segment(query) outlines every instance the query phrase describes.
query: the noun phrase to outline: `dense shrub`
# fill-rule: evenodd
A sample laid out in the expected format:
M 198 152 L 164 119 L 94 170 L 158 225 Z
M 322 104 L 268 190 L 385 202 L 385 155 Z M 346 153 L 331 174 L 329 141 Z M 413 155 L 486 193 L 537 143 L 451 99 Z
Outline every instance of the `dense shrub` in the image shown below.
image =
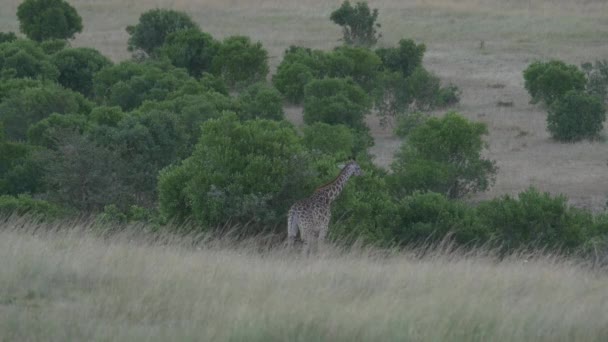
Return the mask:
M 102 69 L 111 65 L 111 61 L 96 50 L 88 48 L 71 48 L 62 50 L 53 55 L 51 60 L 59 71 L 58 83 L 65 87 L 79 92 L 88 97 L 92 95 L 93 82 L 93 78 L 96 73 Z
M 343 28 L 343 39 L 346 44 L 353 45 L 357 45 L 369 47 L 375 44 L 380 36 L 376 29 L 381 25 L 377 23 L 378 11 L 377 9 L 370 10 L 367 2 L 358 2 L 353 7 L 348 0 L 343 2 L 340 8 L 331 13 L 330 18 L 332 21 Z
M 20 30 L 29 38 L 36 41 L 41 41 L 54 38 L 61 39 L 72 39 L 75 34 L 82 31 L 82 19 L 74 8 L 67 2 L 63 0 L 25 0 L 19 6 L 16 13 L 20 23 Z
M 69 47 L 69 45 L 68 41 L 61 39 L 49 39 L 39 43 L 39 45 L 44 52 L 48 55 L 52 55 L 68 47 Z
M 53 113 L 66 114 L 88 114 L 91 109 L 91 104 L 80 94 L 56 85 L 45 85 L 37 87 L 27 88 L 20 92 L 12 92 L 0 105 L 0 121 L 4 122 L 5 129 L 8 140 L 24 140 L 29 126 L 49 116 Z
M 126 30 L 130 37 L 128 41 L 128 47 L 129 51 L 133 51 L 139 49 L 150 55 L 154 55 L 157 49 L 163 45 L 168 35 L 181 30 L 199 29 L 198 25 L 185 13 L 177 11 L 164 9 L 152 9 L 140 15 L 138 24 L 134 26 L 127 26 Z
M 175 32 L 168 35 L 162 47 L 161 54 L 168 57 L 172 64 L 177 67 L 185 68 L 191 76 L 199 77 L 205 72 L 210 72 L 213 59 L 217 53 L 219 48 L 219 42 L 215 41 L 210 35 L 197 29 L 189 29 Z
M 535 103 L 542 100 L 548 105 L 552 104 L 556 100 L 562 97 L 567 92 L 571 90 L 585 90 L 586 80 L 585 74 L 573 65 L 568 65 L 561 61 L 554 60 L 549 62 L 535 62 L 529 65 L 524 71 L 525 87 L 532 98 L 532 102 Z
M 398 202 L 396 211 L 390 224 L 393 228 L 392 235 L 395 243 L 402 246 L 411 245 L 424 246 L 437 243 L 449 238 L 459 245 L 466 245 L 470 247 L 484 243 L 490 236 L 488 229 L 479 221 L 473 208 L 459 201 L 450 200 L 443 195 L 430 192 L 426 193 L 415 192 L 411 195 L 405 197 Z
M 213 69 L 214 73 L 222 77 L 229 86 L 235 86 L 246 85 L 265 80 L 269 71 L 268 62 L 268 54 L 260 42 L 252 43 L 249 37 L 241 36 L 233 36 L 225 39 L 220 46 L 218 52 L 213 61 Z
M 422 62 L 426 47 L 424 44 L 417 44 L 413 41 L 408 39 L 400 39 L 398 47 L 386 48 L 381 48 L 376 50 L 376 54 L 380 57 L 384 70 L 392 72 L 399 72 L 404 77 L 408 77 L 418 68 L 422 66 Z
M 41 48 L 34 42 L 27 40 L 21 39 L 4 43 L 0 43 L 0 76 L 7 78 L 11 77 L 18 78 L 28 78 L 55 81 L 59 75 L 57 68 L 50 62 L 49 58 Z
M 15 33 L 13 32 L 0 32 L 0 43 L 11 42 L 17 40 L 17 37 Z
M 583 243 L 587 230 L 592 227 L 593 221 L 590 213 L 569 206 L 565 197 L 561 196 L 554 197 L 547 193 L 542 193 L 532 188 L 519 194 L 518 199 L 507 195 L 480 204 L 477 209 L 480 220 L 492 231 L 493 241 L 505 251 L 511 251 L 518 248 L 533 247 L 547 248 L 551 250 L 562 250 L 571 251 Z
M 321 122 L 316 122 L 311 125 L 305 126 L 303 130 L 304 135 L 303 140 L 304 145 L 310 150 L 314 152 L 318 152 L 332 156 L 337 160 L 346 160 L 356 154 L 355 147 L 355 137 L 356 133 L 349 127 L 341 124 L 333 125 Z
M 29 143 L 33 145 L 42 146 L 48 148 L 56 148 L 56 138 L 62 134 L 76 132 L 81 135 L 90 124 L 85 116 L 77 114 L 60 114 L 54 113 L 48 117 L 37 122 L 29 126 L 27 133 Z
M 400 196 L 411 193 L 416 190 L 437 192 L 445 195 L 449 198 L 460 198 L 468 194 L 485 190 L 493 184 L 495 174 L 497 170 L 494 161 L 482 158 L 481 153 L 485 145 L 481 137 L 488 133 L 485 124 L 472 122 L 457 114 L 452 112 L 441 118 L 430 118 L 410 133 L 407 140 L 398 151 L 394 162 L 391 166 L 393 173 L 391 177 L 394 191 Z
M 263 119 L 280 120 L 284 119 L 283 106 L 283 98 L 278 90 L 273 87 L 269 86 L 264 83 L 256 83 L 246 88 L 239 96 L 236 103 L 239 117 L 243 120 L 247 120 L 257 118 Z
M 327 53 L 325 60 L 326 76 L 334 78 L 344 78 L 349 77 L 366 91 L 370 92 L 376 87 L 382 62 L 378 56 L 373 52 L 365 48 L 344 46 L 336 48 L 332 53 Z
M 60 218 L 66 215 L 66 210 L 52 203 L 42 200 L 34 199 L 27 195 L 9 196 L 3 195 L 5 196 L 0 196 L 0 216 L 19 215 L 27 215 L 36 218 L 36 219 L 49 220 Z
M 161 101 L 167 99 L 170 94 L 190 85 L 189 81 L 196 83 L 183 69 L 175 68 L 169 64 L 155 63 L 136 63 L 128 61 L 105 68 L 96 74 L 93 81 L 93 92 L 96 99 L 100 104 L 111 106 L 119 106 L 125 111 L 129 111 L 138 107 L 146 100 L 154 100 Z
M 3 130 L 0 122 L 0 195 L 16 195 L 22 193 L 35 193 L 42 190 L 41 172 L 40 167 L 32 160 L 31 156 L 34 148 L 26 144 L 6 141 L 3 135 Z
M 408 112 L 402 114 L 397 117 L 397 124 L 394 131 L 396 135 L 402 138 L 405 138 L 412 132 L 426 121 L 431 116 L 418 112 Z
M 120 107 L 116 106 L 99 106 L 92 109 L 89 118 L 92 123 L 99 125 L 103 125 L 107 126 L 116 127 L 121 120 L 125 118 L 125 114 Z
M 295 104 L 301 103 L 304 98 L 304 88 L 307 83 L 316 78 L 321 78 L 327 74 L 326 65 L 326 53 L 320 50 L 313 50 L 301 47 L 292 46 L 285 51 L 284 57 L 277 69 L 272 81 L 276 88 L 291 102 Z
M 575 141 L 587 138 L 596 138 L 603 129 L 603 124 L 606 118 L 605 108 L 598 98 L 581 91 L 571 90 L 552 103 L 547 118 L 548 128 L 553 138 L 563 141 Z
M 351 80 L 345 79 L 327 78 L 325 79 L 312 81 L 306 85 L 305 90 L 304 113 L 304 122 L 310 124 L 317 122 L 324 122 L 330 124 L 344 124 L 357 130 L 363 131 L 367 131 L 367 127 L 364 121 L 365 114 L 368 114 L 371 108 L 371 102 L 365 92 L 355 83 Z
M 240 122 L 235 114 L 227 113 L 220 118 L 203 123 L 201 138 L 192 156 L 177 166 L 171 167 L 162 172 L 159 179 L 160 210 L 165 217 L 171 219 L 182 219 L 192 216 L 196 222 L 207 228 L 215 228 L 229 222 L 233 224 L 248 224 L 250 229 L 263 229 L 284 221 L 284 216 L 290 204 L 303 196 L 307 184 L 312 176 L 309 164 L 300 162 L 303 150 L 293 126 L 284 121 L 261 120 L 259 119 Z M 248 233 L 244 226 L 241 233 Z

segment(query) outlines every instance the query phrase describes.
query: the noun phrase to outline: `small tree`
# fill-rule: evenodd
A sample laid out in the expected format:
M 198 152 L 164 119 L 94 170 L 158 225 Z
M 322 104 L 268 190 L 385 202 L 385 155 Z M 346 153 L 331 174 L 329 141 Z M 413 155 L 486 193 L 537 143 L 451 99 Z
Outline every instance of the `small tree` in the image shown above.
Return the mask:
M 343 28 L 343 39 L 346 44 L 351 45 L 356 45 L 368 47 L 373 46 L 381 36 L 376 29 L 382 26 L 377 22 L 378 14 L 378 9 L 371 10 L 366 2 L 358 2 L 353 7 L 348 0 L 343 2 L 340 8 L 331 13 L 330 18 L 332 21 Z
M 53 38 L 60 39 L 73 39 L 75 34 L 82 31 L 82 19 L 74 8 L 70 4 L 63 0 L 26 0 L 19 5 L 17 12 L 17 16 L 20 22 L 20 30 L 29 38 L 36 41 L 42 41 Z
M 154 55 L 156 49 L 163 45 L 167 36 L 176 31 L 193 29 L 198 30 L 198 26 L 186 13 L 172 10 L 162 9 L 154 9 L 141 14 L 138 25 L 132 26 L 127 26 L 126 30 L 130 37 L 128 41 L 128 47 L 129 51 L 140 49 L 149 55 Z
M 413 40 L 407 39 L 400 39 L 398 47 L 376 49 L 376 54 L 380 57 L 383 66 L 385 70 L 393 72 L 400 72 L 403 77 L 408 77 L 418 68 L 422 66 L 422 62 L 426 47 L 424 44 L 416 44 Z
M 568 65 L 561 61 L 554 60 L 549 62 L 535 62 L 529 65 L 524 72 L 525 86 L 532 98 L 532 102 L 534 103 L 543 100 L 548 106 L 561 97 L 570 90 L 585 90 L 586 80 L 585 74 L 573 65 Z
M 0 32 L 0 43 L 9 42 L 11 42 L 17 40 L 17 37 L 15 33 L 13 32 Z
M 303 129 L 304 136 L 303 141 L 305 146 L 310 150 L 320 152 L 332 156 L 337 160 L 345 160 L 351 157 L 355 154 L 355 134 L 351 128 L 345 125 L 332 125 L 321 122 L 317 122 Z
M 225 39 L 222 43 L 216 56 L 213 61 L 213 69 L 214 73 L 222 77 L 230 87 L 246 85 L 265 80 L 269 71 L 268 62 L 268 54 L 260 42 L 252 43 L 249 37 L 241 36 L 233 36 Z
M 190 29 L 174 32 L 168 35 L 162 48 L 162 54 L 168 57 L 171 62 L 174 66 L 187 69 L 190 75 L 195 77 L 199 77 L 205 72 L 210 72 L 213 59 L 217 53 L 219 46 L 219 42 L 215 41 L 210 35 L 197 29 Z
M 62 50 L 52 56 L 51 60 L 58 69 L 60 74 L 59 75 L 58 82 L 65 87 L 79 92 L 88 97 L 92 96 L 93 78 L 96 73 L 102 69 L 111 65 L 111 61 L 96 50 L 88 48 L 71 48 Z
M 34 79 L 55 81 L 59 74 L 59 72 L 39 45 L 30 40 L 19 39 L 11 42 L 0 43 L 0 77 L 9 78 L 29 78 Z
M 598 98 L 581 91 L 571 90 L 552 104 L 547 117 L 548 128 L 553 138 L 562 141 L 577 141 L 586 138 L 593 138 L 597 137 L 603 128 L 603 123 L 606 118 L 605 108 Z
M 497 170 L 494 162 L 481 157 L 481 152 L 485 145 L 481 137 L 488 133 L 485 124 L 472 122 L 453 112 L 447 114 L 442 118 L 430 118 L 411 132 L 406 142 L 397 153 L 395 161 L 391 166 L 393 173 L 391 177 L 394 190 L 398 196 L 410 194 L 415 190 L 439 192 L 451 198 L 461 198 L 467 194 L 485 190 L 493 184 L 495 174 Z

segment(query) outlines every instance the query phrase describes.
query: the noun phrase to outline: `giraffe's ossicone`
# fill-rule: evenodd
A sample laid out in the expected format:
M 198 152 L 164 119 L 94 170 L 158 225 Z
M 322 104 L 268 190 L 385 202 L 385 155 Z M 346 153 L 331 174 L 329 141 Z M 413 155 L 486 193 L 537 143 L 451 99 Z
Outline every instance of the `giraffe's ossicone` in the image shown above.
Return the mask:
M 297 202 L 291 207 L 288 213 L 288 245 L 292 246 L 299 231 L 300 237 L 304 244 L 304 251 L 308 252 L 311 245 L 324 241 L 328 231 L 329 224 L 331 217 L 331 205 L 341 192 L 351 176 L 358 176 L 363 175 L 363 172 L 358 164 L 354 161 L 350 161 L 342 169 L 339 175 L 332 181 L 316 189 L 312 196 Z

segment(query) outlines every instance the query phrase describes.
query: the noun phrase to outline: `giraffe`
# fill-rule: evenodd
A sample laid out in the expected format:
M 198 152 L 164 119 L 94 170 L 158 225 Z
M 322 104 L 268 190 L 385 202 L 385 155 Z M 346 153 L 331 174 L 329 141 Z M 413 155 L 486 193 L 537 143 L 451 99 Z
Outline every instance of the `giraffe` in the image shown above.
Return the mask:
M 300 236 L 304 244 L 304 251 L 307 255 L 310 250 L 310 245 L 318 242 L 322 243 L 326 237 L 331 216 L 331 204 L 339 195 L 351 176 L 362 176 L 363 172 L 358 164 L 354 160 L 350 160 L 342 169 L 339 175 L 332 181 L 323 185 L 316 189 L 312 196 L 297 202 L 293 204 L 288 213 L 288 246 L 293 246 L 299 227 Z

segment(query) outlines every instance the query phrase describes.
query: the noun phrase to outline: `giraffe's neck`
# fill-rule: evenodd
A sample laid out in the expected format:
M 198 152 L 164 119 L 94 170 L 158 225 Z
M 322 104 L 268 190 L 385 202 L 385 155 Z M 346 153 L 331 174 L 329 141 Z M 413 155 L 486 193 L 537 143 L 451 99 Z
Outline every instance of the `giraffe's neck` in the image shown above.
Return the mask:
M 352 172 L 349 168 L 345 167 L 337 177 L 332 181 L 318 188 L 314 193 L 319 194 L 326 198 L 329 203 L 333 202 L 339 195 L 343 189 L 346 183 L 351 176 Z

